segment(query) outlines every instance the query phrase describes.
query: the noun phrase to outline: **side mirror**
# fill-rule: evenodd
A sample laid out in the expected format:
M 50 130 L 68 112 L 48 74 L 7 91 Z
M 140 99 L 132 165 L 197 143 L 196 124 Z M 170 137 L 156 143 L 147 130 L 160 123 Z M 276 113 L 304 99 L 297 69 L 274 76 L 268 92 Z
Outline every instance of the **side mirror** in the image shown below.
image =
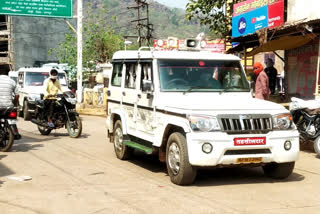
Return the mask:
M 19 85 L 22 85 L 23 84 L 23 80 L 21 78 L 18 82 Z
M 41 93 L 40 96 L 40 100 L 43 100 L 44 96 L 45 95 Z

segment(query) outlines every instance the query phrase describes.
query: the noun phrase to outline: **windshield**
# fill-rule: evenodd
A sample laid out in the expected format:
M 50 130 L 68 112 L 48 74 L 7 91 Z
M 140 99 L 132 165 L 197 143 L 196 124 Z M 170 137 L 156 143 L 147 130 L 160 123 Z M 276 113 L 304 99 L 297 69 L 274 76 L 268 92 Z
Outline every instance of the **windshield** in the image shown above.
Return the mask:
M 27 71 L 26 76 L 25 82 L 26 86 L 42 86 L 45 79 L 47 79 L 49 77 L 49 73 L 47 72 L 28 72 Z
M 42 86 L 45 79 L 46 79 L 49 77 L 49 73 L 47 72 L 27 72 L 26 75 L 26 85 L 29 86 Z M 67 86 L 67 82 L 66 75 L 63 73 L 58 73 L 58 77 L 59 81 L 62 86 Z
M 196 60 L 159 60 L 158 64 L 159 68 L 160 83 L 162 91 L 185 91 L 183 92 L 192 91 L 226 91 L 237 92 L 250 91 L 249 84 L 243 72 L 239 61 Z

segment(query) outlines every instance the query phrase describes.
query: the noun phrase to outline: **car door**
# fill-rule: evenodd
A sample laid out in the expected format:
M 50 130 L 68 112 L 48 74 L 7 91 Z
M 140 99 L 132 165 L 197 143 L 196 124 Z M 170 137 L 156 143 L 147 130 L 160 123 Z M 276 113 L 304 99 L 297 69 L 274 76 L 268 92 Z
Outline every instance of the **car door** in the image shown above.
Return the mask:
M 155 108 L 154 104 L 153 85 L 152 60 L 139 63 L 139 81 L 137 93 L 138 100 L 137 105 L 137 122 L 136 126 L 138 131 L 146 135 L 145 138 L 151 141 L 154 134 L 155 124 Z
M 124 77 L 124 85 L 122 95 L 122 106 L 123 112 L 125 112 L 128 129 L 129 134 L 134 134 L 136 131 L 136 121 L 137 99 L 137 90 L 136 92 L 137 86 L 137 77 L 138 65 L 137 61 L 130 61 L 124 63 L 124 70 L 125 68 Z

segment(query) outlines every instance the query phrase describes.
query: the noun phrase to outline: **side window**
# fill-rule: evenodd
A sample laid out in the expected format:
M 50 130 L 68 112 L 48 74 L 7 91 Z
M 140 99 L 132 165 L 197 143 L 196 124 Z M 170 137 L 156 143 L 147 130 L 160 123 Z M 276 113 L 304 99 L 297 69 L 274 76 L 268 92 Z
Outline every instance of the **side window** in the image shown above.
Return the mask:
M 113 69 L 111 83 L 112 86 L 116 86 L 120 87 L 121 85 L 122 73 L 122 69 L 123 65 L 119 63 L 115 63 L 114 65 L 113 63 Z
M 137 69 L 137 63 L 126 63 L 125 66 L 126 64 L 125 81 L 125 88 L 128 88 L 135 89 L 136 85 L 137 71 L 136 73 Z
M 152 91 L 153 80 L 152 73 L 152 64 L 151 62 L 149 63 L 141 63 L 141 89 L 143 92 Z

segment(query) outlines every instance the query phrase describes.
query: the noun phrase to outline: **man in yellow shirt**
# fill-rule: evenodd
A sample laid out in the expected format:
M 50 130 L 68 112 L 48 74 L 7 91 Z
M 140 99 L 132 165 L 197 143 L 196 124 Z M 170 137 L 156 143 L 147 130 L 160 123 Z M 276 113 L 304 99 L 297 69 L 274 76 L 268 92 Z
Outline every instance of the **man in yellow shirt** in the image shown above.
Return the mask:
M 50 77 L 45 80 L 44 83 L 44 104 L 47 110 L 48 109 L 49 109 L 48 118 L 48 125 L 50 128 L 54 128 L 54 124 L 52 122 L 52 117 L 55 105 L 56 97 L 59 91 L 63 92 L 62 91 L 60 83 L 57 77 L 58 73 L 59 72 L 55 69 L 52 69 L 50 72 Z

